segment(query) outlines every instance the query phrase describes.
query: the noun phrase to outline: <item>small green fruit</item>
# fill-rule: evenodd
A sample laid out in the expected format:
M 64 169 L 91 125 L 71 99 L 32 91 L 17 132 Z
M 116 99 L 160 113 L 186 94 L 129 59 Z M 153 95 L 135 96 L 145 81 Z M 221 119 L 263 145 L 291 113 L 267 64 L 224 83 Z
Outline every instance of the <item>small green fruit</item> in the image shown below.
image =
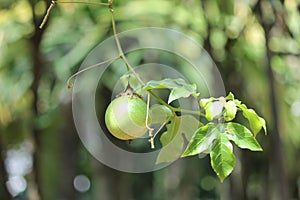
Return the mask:
M 147 104 L 138 96 L 134 94 L 123 94 L 122 96 L 118 97 L 111 102 L 107 108 L 105 115 L 105 122 L 108 129 L 111 134 L 117 138 L 123 140 L 129 140 L 141 137 L 147 132 L 146 123 Z

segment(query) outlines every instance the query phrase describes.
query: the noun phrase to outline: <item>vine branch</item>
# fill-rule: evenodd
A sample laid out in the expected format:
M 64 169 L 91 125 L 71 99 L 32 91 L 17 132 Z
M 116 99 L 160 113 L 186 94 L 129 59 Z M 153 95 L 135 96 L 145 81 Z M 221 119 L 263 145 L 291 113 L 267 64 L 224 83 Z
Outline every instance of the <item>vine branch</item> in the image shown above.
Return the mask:
M 72 78 L 73 78 L 82 73 L 86 71 L 99 66 L 107 63 L 110 62 L 114 61 L 120 58 L 120 56 L 117 56 L 117 57 L 109 59 L 99 63 L 97 63 L 88 67 L 77 72 L 71 76 L 70 76 L 68 80 L 67 79 L 68 88 L 72 88 L 72 83 L 70 82 Z
M 116 44 L 121 57 L 125 63 L 128 71 L 131 71 L 138 80 L 142 85 L 145 85 L 145 83 L 144 83 L 136 72 L 128 61 L 121 46 L 119 38 L 117 33 L 115 20 L 114 15 L 114 11 L 112 7 L 113 6 L 110 6 L 110 10 L 112 22 L 113 33 Z
M 41 24 L 40 24 L 39 28 L 42 29 L 48 20 L 49 17 L 52 10 L 57 3 L 64 4 L 62 3 L 73 4 L 82 4 L 99 5 L 111 7 L 113 0 L 109 0 L 109 3 L 95 2 L 91 2 L 75 1 L 56 1 L 52 0 L 50 5 L 46 12 L 46 13 L 43 19 Z

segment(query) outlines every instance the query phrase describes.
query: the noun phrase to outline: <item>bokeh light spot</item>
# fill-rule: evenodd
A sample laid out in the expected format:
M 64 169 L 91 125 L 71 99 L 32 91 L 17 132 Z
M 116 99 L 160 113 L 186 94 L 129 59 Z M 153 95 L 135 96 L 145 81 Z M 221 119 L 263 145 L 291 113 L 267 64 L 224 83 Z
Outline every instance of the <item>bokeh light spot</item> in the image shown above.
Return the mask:
M 90 181 L 88 177 L 84 175 L 77 175 L 74 179 L 73 184 L 75 189 L 78 191 L 83 193 L 88 191 L 89 190 L 91 185 Z

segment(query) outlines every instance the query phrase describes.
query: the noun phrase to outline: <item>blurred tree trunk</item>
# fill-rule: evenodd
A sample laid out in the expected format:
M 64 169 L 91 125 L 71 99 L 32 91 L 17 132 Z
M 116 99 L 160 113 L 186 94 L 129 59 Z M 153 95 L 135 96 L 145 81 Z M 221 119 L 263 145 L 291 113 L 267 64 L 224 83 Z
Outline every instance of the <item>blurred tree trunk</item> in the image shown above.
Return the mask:
M 60 147 L 59 152 L 59 159 L 60 165 L 58 173 L 57 171 L 58 177 L 58 199 L 70 199 L 74 200 L 78 199 L 79 194 L 73 186 L 73 181 L 78 172 L 78 165 L 80 157 L 79 154 L 79 139 L 73 122 L 72 111 L 72 107 L 70 101 L 67 104 L 60 104 L 62 117 L 64 121 L 58 138 L 59 138 Z
M 3 144 L 2 140 L 2 136 L 0 133 L 0 199 L 7 199 L 7 200 L 11 198 L 11 196 L 8 190 L 7 191 L 6 182 L 8 179 L 8 177 L 7 172 L 5 168 L 5 160 Z
M 270 136 L 270 146 L 272 150 L 272 153 L 270 153 L 269 162 L 269 184 L 271 187 L 271 191 L 270 195 L 267 199 L 279 199 L 277 200 L 285 199 L 289 199 L 289 187 L 287 178 L 287 174 L 284 162 L 283 156 L 283 152 L 281 139 L 279 131 L 279 121 L 277 101 L 276 85 L 274 77 L 274 73 L 271 65 L 272 53 L 269 44 L 269 39 L 271 36 L 271 30 L 276 23 L 277 17 L 276 18 L 277 13 L 278 5 L 281 5 L 281 2 L 274 0 L 269 2 L 270 6 L 275 16 L 272 22 L 269 17 L 266 13 L 266 8 L 264 8 L 263 1 L 260 1 L 259 6 L 259 18 L 261 22 L 262 26 L 264 30 L 266 45 L 266 65 L 267 69 L 266 73 L 268 78 L 269 88 L 269 94 L 271 111 L 270 115 L 271 117 L 271 121 L 268 125 Z
M 95 199 L 116 200 L 131 199 L 135 199 L 152 200 L 154 195 L 153 190 L 153 172 L 137 174 L 128 173 L 117 171 L 101 164 L 95 161 L 95 172 L 97 172 L 94 177 L 94 181 L 95 185 L 93 186 L 93 190 L 95 193 Z
M 33 96 L 32 104 L 33 118 L 34 119 L 38 118 L 40 114 L 39 109 L 39 96 L 38 92 L 40 80 L 42 73 L 43 63 L 40 48 L 41 41 L 44 33 L 45 29 L 39 29 L 38 27 L 42 20 L 35 14 L 35 8 L 38 1 L 32 0 L 28 0 L 31 6 L 32 14 L 32 19 L 35 30 L 29 41 L 31 49 L 32 57 L 32 67 L 33 81 L 31 87 L 31 89 Z M 39 199 L 44 199 L 41 192 L 41 182 L 40 165 L 39 160 L 40 162 L 40 154 L 39 154 L 41 146 L 41 132 L 36 126 L 33 121 L 32 128 L 32 137 L 34 146 L 33 159 L 33 164 L 32 173 L 33 179 L 35 183 L 30 185 L 37 187 L 31 189 L 36 193 L 30 198 Z M 48 5 L 51 3 L 47 0 Z
M 33 58 L 34 62 L 32 71 L 34 79 L 32 85 L 31 89 L 33 94 L 32 109 L 34 114 L 33 118 L 35 119 L 38 118 L 39 114 L 38 103 L 38 87 L 40 79 L 41 73 L 40 69 L 41 65 L 41 60 L 39 52 L 39 48 L 35 45 L 39 45 L 39 41 L 35 40 L 38 39 L 36 35 L 32 38 L 33 56 Z M 32 132 L 34 146 L 33 159 L 33 167 L 32 171 L 35 182 L 37 188 L 36 188 L 39 195 L 41 194 L 40 188 L 41 184 L 41 180 L 39 159 L 40 159 L 40 155 L 39 154 L 41 146 L 41 131 L 37 129 L 37 128 L 34 123 L 33 125 Z M 35 197 L 39 199 L 41 197 Z
M 270 166 L 269 164 L 270 169 L 269 173 L 270 177 L 271 185 L 274 185 L 274 192 L 275 192 L 274 196 L 278 197 L 277 200 L 284 199 L 289 199 L 288 196 L 289 192 L 288 191 L 288 184 L 284 162 L 283 155 L 281 137 L 280 139 L 279 128 L 278 126 L 279 122 L 277 104 L 277 97 L 275 87 L 274 75 L 271 66 L 271 60 L 272 54 L 268 46 L 269 46 L 268 40 L 269 30 L 265 25 L 264 27 L 266 40 L 267 52 L 267 74 L 269 81 L 269 85 L 270 89 L 269 93 L 270 97 L 271 113 L 271 120 L 273 123 L 269 125 L 270 141 L 270 145 L 272 148 L 272 155 L 270 158 Z M 269 198 L 273 199 L 273 195 Z

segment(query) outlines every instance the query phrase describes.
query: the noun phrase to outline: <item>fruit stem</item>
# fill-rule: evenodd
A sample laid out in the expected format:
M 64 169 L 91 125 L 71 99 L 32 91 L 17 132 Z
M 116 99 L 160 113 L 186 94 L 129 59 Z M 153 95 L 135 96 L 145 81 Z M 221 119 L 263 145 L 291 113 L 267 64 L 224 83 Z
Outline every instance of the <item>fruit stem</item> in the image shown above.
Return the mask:
M 179 112 L 189 114 L 197 115 L 202 116 L 206 116 L 204 114 L 199 111 L 196 111 L 184 109 L 172 107 L 171 109 L 175 112 Z
M 153 92 L 149 90 L 147 92 L 151 94 L 158 102 L 166 106 L 172 110 L 174 112 L 179 112 L 189 114 L 197 115 L 201 116 L 205 116 L 204 114 L 198 111 L 196 111 L 184 109 L 174 107 L 168 104 Z
M 147 98 L 147 105 L 146 120 L 146 128 L 148 129 L 149 133 L 149 139 L 150 137 L 149 141 L 151 145 L 151 148 L 154 149 L 155 147 L 154 142 L 153 131 L 154 129 L 150 127 L 149 126 L 148 122 L 149 118 L 150 102 L 150 94 L 148 91 Z

